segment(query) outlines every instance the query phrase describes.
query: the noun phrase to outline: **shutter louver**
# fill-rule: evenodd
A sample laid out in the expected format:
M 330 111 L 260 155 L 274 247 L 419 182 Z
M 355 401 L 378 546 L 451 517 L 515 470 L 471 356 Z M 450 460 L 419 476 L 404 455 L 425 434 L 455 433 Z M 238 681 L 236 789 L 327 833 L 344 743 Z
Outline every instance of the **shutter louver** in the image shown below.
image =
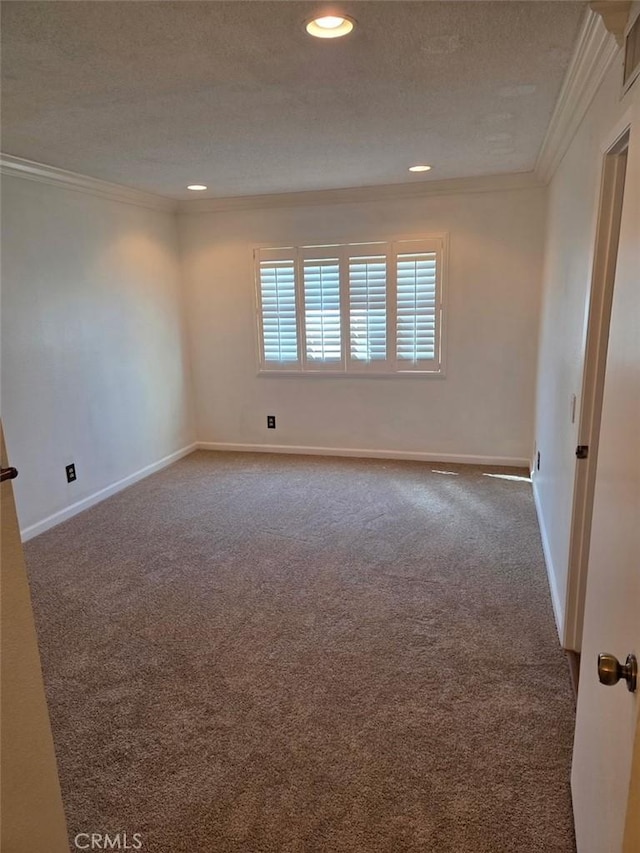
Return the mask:
M 260 263 L 260 278 L 264 359 L 266 363 L 294 364 L 298 362 L 297 322 L 296 317 L 295 265 L 293 260 L 265 261 Z
M 435 359 L 436 355 L 437 283 L 437 257 L 435 252 L 417 252 L 409 254 L 397 254 L 397 297 L 396 344 L 397 358 L 401 361 L 416 364 L 422 361 Z
M 339 260 L 335 257 L 326 259 L 305 259 L 303 263 L 303 275 L 305 312 L 306 357 L 309 362 L 339 363 L 342 357 L 341 338 L 341 324 Z
M 387 268 L 385 255 L 366 257 L 353 257 L 349 259 L 349 302 L 350 358 L 360 362 L 385 361 L 387 356 L 386 312 Z

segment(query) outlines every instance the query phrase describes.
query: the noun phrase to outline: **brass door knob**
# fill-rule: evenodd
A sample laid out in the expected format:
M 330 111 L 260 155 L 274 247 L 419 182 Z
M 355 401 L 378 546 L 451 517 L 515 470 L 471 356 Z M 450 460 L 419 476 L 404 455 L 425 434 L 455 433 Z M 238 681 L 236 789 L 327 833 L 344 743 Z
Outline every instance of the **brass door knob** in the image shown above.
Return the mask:
M 632 654 L 628 654 L 625 664 L 621 664 L 614 655 L 607 653 L 602 653 L 598 655 L 598 674 L 600 682 L 607 686 L 612 686 L 618 683 L 621 678 L 626 681 L 629 692 L 635 692 L 637 684 L 637 680 L 638 666 L 636 657 Z

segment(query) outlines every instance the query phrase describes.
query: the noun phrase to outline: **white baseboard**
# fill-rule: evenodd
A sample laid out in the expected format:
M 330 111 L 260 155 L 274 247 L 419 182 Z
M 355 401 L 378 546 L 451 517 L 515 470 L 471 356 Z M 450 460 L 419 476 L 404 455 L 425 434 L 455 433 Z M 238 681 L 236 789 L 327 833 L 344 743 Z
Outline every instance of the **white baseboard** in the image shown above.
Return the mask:
M 555 620 L 558 634 L 561 646 L 564 642 L 564 616 L 557 585 L 556 574 L 553 566 L 553 562 L 540 501 L 539 494 L 534 477 L 532 479 L 533 494 L 541 537 L 543 551 Z
M 181 458 L 193 452 L 198 446 L 195 442 L 159 460 L 104 488 L 26 528 L 21 529 L 21 539 L 25 542 L 124 489 L 138 481 L 166 467 Z
M 242 444 L 219 442 L 197 442 L 198 449 L 220 451 L 251 452 L 303 455 L 313 455 L 367 458 L 374 458 L 432 462 L 529 468 L 530 460 L 526 458 L 482 456 L 422 452 L 418 451 L 400 451 L 384 449 L 363 449 L 259 444 Z

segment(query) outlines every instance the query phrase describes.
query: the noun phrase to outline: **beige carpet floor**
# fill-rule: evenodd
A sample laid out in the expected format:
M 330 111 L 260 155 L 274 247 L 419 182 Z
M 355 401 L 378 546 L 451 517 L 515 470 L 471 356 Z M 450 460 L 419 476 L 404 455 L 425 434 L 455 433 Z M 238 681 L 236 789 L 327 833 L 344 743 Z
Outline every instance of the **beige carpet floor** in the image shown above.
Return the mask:
M 530 485 L 524 471 L 403 462 L 198 452 L 27 543 L 26 551 L 70 837 L 82 832 L 140 833 L 144 853 L 374 853 L 572 853 L 574 846 L 568 782 L 573 725 L 573 699 L 567 664 L 557 642 Z

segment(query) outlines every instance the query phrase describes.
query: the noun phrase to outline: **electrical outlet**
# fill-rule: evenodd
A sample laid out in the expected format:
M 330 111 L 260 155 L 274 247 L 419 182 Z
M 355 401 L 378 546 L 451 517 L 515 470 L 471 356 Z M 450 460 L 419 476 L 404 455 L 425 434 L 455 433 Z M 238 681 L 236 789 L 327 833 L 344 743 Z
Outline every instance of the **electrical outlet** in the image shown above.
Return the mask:
M 276 419 L 275 415 L 268 415 L 267 418 L 267 428 L 271 429 L 275 429 L 276 427 Z
M 67 465 L 65 469 L 66 471 L 67 482 L 70 483 L 76 481 L 77 477 L 74 463 Z
M 540 451 L 538 451 L 537 454 L 536 464 L 536 468 L 539 472 L 540 468 Z

